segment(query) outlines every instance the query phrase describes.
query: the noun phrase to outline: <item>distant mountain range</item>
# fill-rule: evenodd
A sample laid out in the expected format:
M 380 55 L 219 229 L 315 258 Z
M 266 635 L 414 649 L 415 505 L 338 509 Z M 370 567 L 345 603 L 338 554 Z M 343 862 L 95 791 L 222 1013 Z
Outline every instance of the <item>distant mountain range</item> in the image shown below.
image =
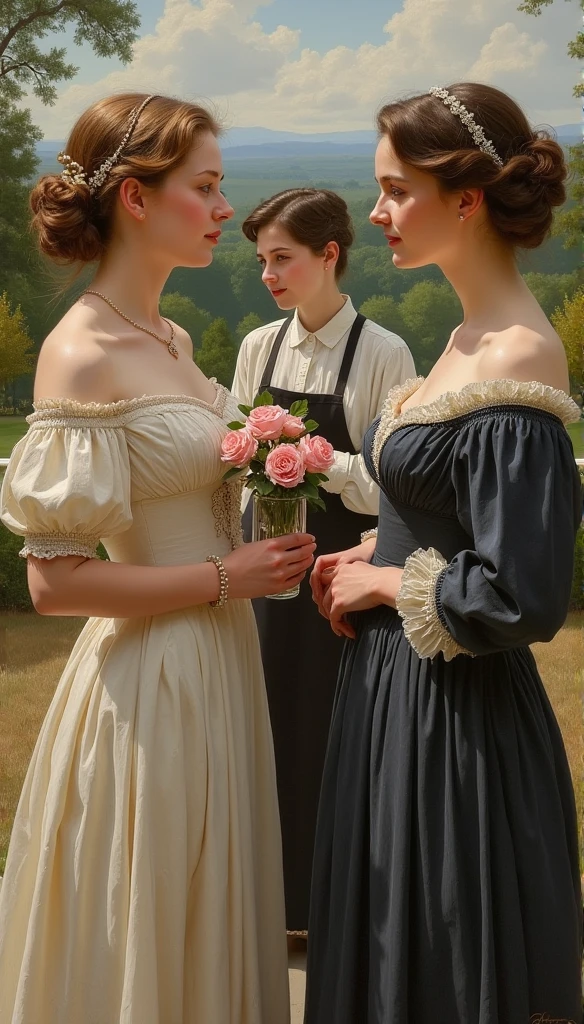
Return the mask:
M 241 128 L 235 127 L 228 131 L 220 142 L 226 160 L 238 158 L 288 158 L 296 156 L 354 155 L 371 153 L 376 140 L 376 134 L 373 130 L 321 133 L 298 133 L 272 130 L 260 127 Z M 582 126 L 577 124 L 553 126 L 559 141 L 566 145 L 573 145 L 582 141 Z M 58 153 L 64 146 L 64 141 L 43 139 L 37 146 L 38 156 L 45 159 Z

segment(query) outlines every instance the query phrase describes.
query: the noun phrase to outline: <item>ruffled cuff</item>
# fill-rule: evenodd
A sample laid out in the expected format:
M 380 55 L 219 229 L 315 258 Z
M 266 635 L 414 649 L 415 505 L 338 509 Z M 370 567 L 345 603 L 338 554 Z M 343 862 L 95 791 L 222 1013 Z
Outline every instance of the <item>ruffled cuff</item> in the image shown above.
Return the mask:
M 373 528 L 368 530 L 361 533 L 360 537 L 361 543 L 363 543 L 368 540 L 372 538 L 377 539 L 378 533 L 378 528 Z
M 405 562 L 400 589 L 396 599 L 396 607 L 403 622 L 404 634 L 420 658 L 435 658 L 441 651 L 445 661 L 450 661 L 459 654 L 474 655 L 457 643 L 442 623 L 439 617 L 436 604 L 436 592 L 439 579 L 448 564 L 445 558 L 433 548 L 426 549 L 418 548 Z
M 25 538 L 25 545 L 19 553 L 21 557 L 25 558 L 30 555 L 40 559 L 47 559 L 72 555 L 95 559 L 100 538 L 85 534 L 62 534 L 58 533 L 40 534 L 28 533 Z

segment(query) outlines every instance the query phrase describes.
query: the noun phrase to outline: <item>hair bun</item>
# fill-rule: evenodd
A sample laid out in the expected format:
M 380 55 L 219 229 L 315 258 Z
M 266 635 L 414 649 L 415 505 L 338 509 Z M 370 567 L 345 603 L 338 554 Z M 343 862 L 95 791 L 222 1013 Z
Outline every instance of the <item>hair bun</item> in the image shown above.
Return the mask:
M 103 252 L 103 242 L 98 228 L 92 221 L 93 204 L 87 185 L 73 183 L 61 175 L 45 175 L 38 182 L 30 195 L 30 203 L 33 214 L 32 224 L 37 234 L 41 251 L 55 261 L 63 263 L 92 262 L 100 258 Z
M 552 206 L 561 205 L 565 200 L 565 189 L 564 185 L 567 175 L 567 170 L 561 146 L 544 132 L 537 132 L 524 148 L 525 152 L 532 164 L 529 175 L 534 185 L 548 190 L 548 200 Z

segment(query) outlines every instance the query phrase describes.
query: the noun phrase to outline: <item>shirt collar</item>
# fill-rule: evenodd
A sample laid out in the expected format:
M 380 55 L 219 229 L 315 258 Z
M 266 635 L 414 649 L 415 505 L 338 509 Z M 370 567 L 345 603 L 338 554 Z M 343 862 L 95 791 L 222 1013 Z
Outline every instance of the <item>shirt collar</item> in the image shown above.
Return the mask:
M 343 306 L 335 316 L 318 331 L 313 333 L 317 340 L 330 349 L 334 348 L 339 341 L 343 338 L 354 322 L 356 315 L 355 309 L 349 296 L 343 295 L 345 302 Z M 288 332 L 288 343 L 291 348 L 297 347 L 303 343 L 310 333 L 301 322 L 298 315 L 298 310 L 296 310 Z

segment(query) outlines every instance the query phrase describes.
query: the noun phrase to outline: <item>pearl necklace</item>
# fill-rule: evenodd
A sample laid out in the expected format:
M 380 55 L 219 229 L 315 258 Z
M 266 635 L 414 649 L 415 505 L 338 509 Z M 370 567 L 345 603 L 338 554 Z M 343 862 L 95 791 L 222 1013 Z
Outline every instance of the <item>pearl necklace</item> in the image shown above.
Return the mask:
M 179 351 L 174 341 L 175 332 L 174 327 L 166 318 L 161 317 L 169 326 L 171 334 L 169 340 L 151 330 L 142 326 L 133 320 L 124 313 L 105 295 L 95 290 L 87 289 L 82 294 L 90 294 L 95 295 L 101 298 L 125 320 L 136 328 L 150 335 L 167 346 L 169 353 L 176 359 L 179 355 Z

